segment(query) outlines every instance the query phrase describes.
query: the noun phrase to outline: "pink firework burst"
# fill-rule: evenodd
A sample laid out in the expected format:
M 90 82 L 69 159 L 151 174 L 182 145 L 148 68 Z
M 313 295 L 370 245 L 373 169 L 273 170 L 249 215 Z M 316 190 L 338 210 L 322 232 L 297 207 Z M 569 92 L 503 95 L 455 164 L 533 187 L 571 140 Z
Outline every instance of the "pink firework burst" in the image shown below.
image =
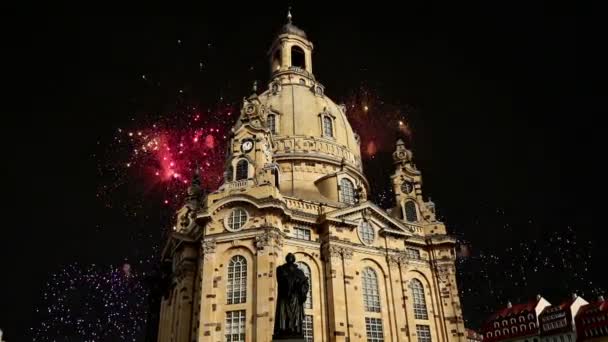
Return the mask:
M 215 189 L 222 181 L 225 155 L 225 148 L 233 122 L 238 116 L 238 111 L 232 105 L 221 105 L 214 109 L 201 110 L 196 107 L 188 107 L 173 114 L 156 116 L 142 120 L 133 120 L 137 124 L 130 127 L 117 129 L 110 148 L 112 162 L 106 165 L 103 169 L 119 175 L 112 186 L 105 185 L 100 193 L 107 194 L 121 186 L 133 186 L 134 182 L 144 187 L 145 193 L 156 192 L 162 195 L 162 203 L 173 206 L 179 205 L 178 200 L 191 180 L 193 172 L 197 166 L 202 175 L 203 187 L 210 190 Z

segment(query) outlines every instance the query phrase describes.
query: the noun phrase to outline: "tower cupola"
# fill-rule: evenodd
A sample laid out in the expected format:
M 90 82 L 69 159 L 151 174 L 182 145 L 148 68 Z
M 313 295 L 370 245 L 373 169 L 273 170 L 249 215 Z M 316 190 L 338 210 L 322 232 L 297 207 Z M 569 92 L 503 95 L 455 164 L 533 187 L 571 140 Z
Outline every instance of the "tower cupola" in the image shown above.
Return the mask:
M 285 74 L 289 74 L 293 73 L 311 78 L 313 78 L 312 71 L 312 56 L 313 44 L 309 41 L 305 32 L 293 24 L 291 12 L 289 9 L 287 17 L 287 22 L 280 30 L 269 51 L 272 78 Z

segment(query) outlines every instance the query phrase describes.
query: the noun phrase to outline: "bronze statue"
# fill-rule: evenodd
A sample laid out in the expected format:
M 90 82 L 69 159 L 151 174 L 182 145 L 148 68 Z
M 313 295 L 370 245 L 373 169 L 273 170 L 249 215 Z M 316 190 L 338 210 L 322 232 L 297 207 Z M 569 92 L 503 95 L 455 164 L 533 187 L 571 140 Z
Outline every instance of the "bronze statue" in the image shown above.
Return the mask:
M 304 303 L 306 300 L 309 289 L 309 282 L 303 271 L 295 264 L 295 256 L 290 252 L 286 257 L 286 263 L 277 267 L 276 273 L 278 288 L 278 292 L 273 336 L 273 340 L 288 339 L 304 339 L 303 325 L 304 317 Z

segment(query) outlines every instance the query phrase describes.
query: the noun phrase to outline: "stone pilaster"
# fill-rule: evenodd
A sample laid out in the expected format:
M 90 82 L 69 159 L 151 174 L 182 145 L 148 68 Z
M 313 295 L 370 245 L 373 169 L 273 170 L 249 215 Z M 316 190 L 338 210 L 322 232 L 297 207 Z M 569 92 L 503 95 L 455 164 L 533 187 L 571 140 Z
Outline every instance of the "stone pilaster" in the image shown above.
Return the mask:
M 401 253 L 397 254 L 387 254 L 387 262 L 389 271 L 391 287 L 391 296 L 393 299 L 396 336 L 396 340 L 402 342 L 409 342 L 410 340 L 408 332 L 407 315 L 407 310 L 405 298 L 407 294 L 404 290 L 403 277 L 403 273 L 407 267 L 407 258 L 404 254 Z
M 346 282 L 344 268 L 344 260 L 352 259 L 353 253 L 351 249 L 327 243 L 324 247 L 323 252 L 323 256 L 326 272 L 325 277 L 327 290 L 329 331 L 329 339 L 332 341 L 347 341 L 351 340 L 350 333 L 350 324 L 348 314 L 348 305 L 346 293 Z
M 215 240 L 209 239 L 201 241 L 201 254 L 199 272 L 201 277 L 200 308 L 198 338 L 202 341 L 222 340 L 220 334 L 223 318 L 218 313 L 218 305 L 223 303 L 217 303 L 216 296 L 217 298 L 219 275 L 216 270 L 219 265 L 217 265 L 216 246 Z
M 283 242 L 282 236 L 278 228 L 265 228 L 263 232 L 255 237 L 256 255 L 256 273 L 254 282 L 255 286 L 256 301 L 254 309 L 254 325 L 256 341 L 271 341 L 274 326 L 274 320 L 276 301 L 276 279 L 274 273 L 278 263 L 280 263 L 279 255 Z

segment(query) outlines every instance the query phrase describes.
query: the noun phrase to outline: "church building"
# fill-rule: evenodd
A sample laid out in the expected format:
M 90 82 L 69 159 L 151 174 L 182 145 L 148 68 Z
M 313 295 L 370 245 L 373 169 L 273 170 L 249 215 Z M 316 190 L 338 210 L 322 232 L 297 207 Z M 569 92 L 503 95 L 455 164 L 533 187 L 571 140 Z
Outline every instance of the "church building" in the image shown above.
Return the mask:
M 467 341 L 455 273 L 455 239 L 447 234 L 445 224 L 436 220 L 434 203 L 424 200 L 420 171 L 415 166 L 412 153 L 402 141 L 397 141 L 393 155 L 392 186 L 396 207 L 385 210 L 370 201 L 370 188 L 362 167 L 359 137 L 348 123 L 345 106 L 333 103 L 313 74 L 313 45 L 304 31 L 294 25 L 290 16 L 269 49 L 270 79 L 265 90 L 244 98 L 239 118 L 233 128 L 226 156 L 224 181 L 216 191 L 203 196 L 198 173 L 188 190 L 188 198 L 177 214 L 177 223 L 163 250 L 163 259 L 172 263 L 171 285 L 161 303 L 158 336 L 160 342 L 230 341 L 272 341 L 277 290 L 275 271 L 289 253 L 294 253 L 297 263 L 309 280 L 310 289 L 305 305 L 304 329 L 306 341 L 384 341 L 427 342 Z

